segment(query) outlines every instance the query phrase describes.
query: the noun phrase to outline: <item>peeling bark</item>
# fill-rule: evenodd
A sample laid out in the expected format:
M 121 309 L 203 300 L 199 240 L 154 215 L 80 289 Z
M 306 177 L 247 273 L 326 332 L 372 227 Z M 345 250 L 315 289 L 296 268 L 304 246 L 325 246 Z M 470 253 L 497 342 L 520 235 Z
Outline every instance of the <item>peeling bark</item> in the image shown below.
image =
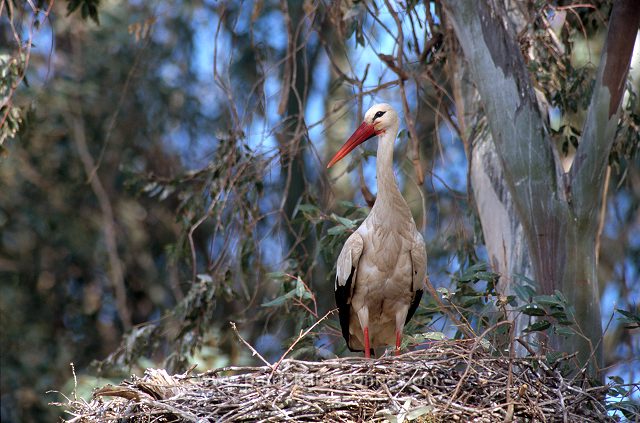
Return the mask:
M 614 4 L 609 24 L 609 29 L 604 47 L 593 93 L 577 151 L 569 173 L 570 188 L 572 200 L 572 211 L 582 225 L 591 229 L 597 225 L 604 186 L 605 174 L 608 163 L 608 157 L 613 144 L 620 114 L 620 106 L 631 59 L 636 34 L 640 25 L 640 2 L 636 0 L 618 0 Z
M 532 279 L 533 275 L 528 247 L 525 238 L 523 228 L 517 215 L 511 194 L 504 184 L 504 178 L 501 165 L 489 134 L 475 142 L 471 152 L 472 158 L 470 173 L 470 179 L 477 208 L 492 269 L 501 275 L 497 287 L 498 291 L 503 295 L 515 295 L 515 287 L 522 283 L 524 277 Z M 516 312 L 511 312 L 508 317 L 515 323 L 515 333 L 522 334 L 524 329 L 532 322 L 529 316 Z M 518 353 L 525 353 L 523 349 Z
M 634 28 L 636 33 L 640 22 L 640 3 L 636 0 L 626 0 L 624 1 L 618 1 L 612 12 L 610 20 L 610 26 L 615 26 L 615 30 L 609 31 L 605 47 L 606 55 L 604 59 L 604 66 L 601 66 L 602 72 L 602 85 L 608 89 L 611 94 L 611 99 L 609 103 L 609 119 L 617 113 L 625 89 L 624 85 L 628 74 L 634 43 L 629 41 L 630 34 L 634 34 Z
M 469 140 L 472 129 L 480 126 L 478 120 L 482 115 L 481 102 L 462 59 L 449 60 L 451 73 L 455 76 L 452 81 L 458 124 L 462 135 L 466 153 L 469 161 L 469 184 L 480 221 L 492 270 L 501 275 L 496 288 L 503 296 L 515 295 L 514 287 L 521 283 L 522 276 L 532 279 L 531 261 L 522 226 L 516 212 L 512 197 L 504 181 L 503 170 L 490 133 L 486 129 Z M 523 329 L 531 323 L 529 316 L 511 311 L 509 317 L 515 324 L 516 333 L 522 333 Z M 518 353 L 526 353 L 523 347 Z
M 514 35 L 509 33 L 504 22 L 483 2 L 447 1 L 447 9 L 483 102 L 496 151 L 503 169 L 505 185 L 513 197 L 515 209 L 520 217 L 533 261 L 534 272 L 543 292 L 552 292 L 562 278 L 562 270 L 558 268 L 554 253 L 561 251 L 563 241 L 559 236 L 563 224 L 561 219 L 546 219 L 549 214 L 560 214 L 565 190 L 559 188 L 561 171 L 555 159 L 551 144 L 545 132 L 543 123 L 519 47 L 515 44 Z M 487 42 L 494 42 L 497 37 L 513 41 L 502 41 L 499 48 L 487 46 Z M 550 251 L 555 257 L 550 260 L 548 256 Z

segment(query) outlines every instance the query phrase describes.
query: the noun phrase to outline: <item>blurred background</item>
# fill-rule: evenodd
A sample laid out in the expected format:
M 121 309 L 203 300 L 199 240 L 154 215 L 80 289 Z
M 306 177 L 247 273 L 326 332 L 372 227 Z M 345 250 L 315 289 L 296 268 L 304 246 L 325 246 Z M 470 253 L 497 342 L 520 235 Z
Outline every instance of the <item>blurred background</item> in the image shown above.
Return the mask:
M 409 109 L 419 143 L 414 144 L 403 122 L 395 153 L 397 179 L 427 243 L 429 275 L 434 286 L 455 289 L 464 270 L 487 261 L 478 219 L 468 190 L 466 149 L 457 134 L 447 61 L 457 50 L 437 2 L 397 2 L 394 15 L 383 1 L 120 1 L 114 0 L 2 1 L 0 8 L 0 60 L 2 75 L 3 117 L 20 130 L 0 133 L 0 216 L 1 418 L 3 422 L 52 421 L 60 411 L 46 403 L 61 400 L 74 389 L 73 362 L 82 395 L 111 378 L 115 381 L 151 366 L 179 371 L 197 363 L 199 371 L 222 365 L 257 363 L 232 330 L 229 323 L 268 360 L 277 360 L 299 333 L 334 308 L 332 266 L 346 236 L 362 220 L 375 193 L 375 140 L 327 172 L 326 162 L 353 131 L 368 108 L 376 102 L 390 102 L 403 117 Z M 638 108 L 627 110 L 627 129 L 637 135 L 618 142 L 612 154 L 608 201 L 599 252 L 605 355 L 609 373 L 630 381 L 638 381 L 639 336 L 620 323 L 615 308 L 636 312 L 640 294 L 640 161 L 637 142 Z M 579 113 L 564 113 L 566 102 L 580 102 L 580 89 L 593 79 L 606 31 L 610 3 L 595 1 L 569 10 L 560 29 L 567 47 L 565 60 L 572 72 L 559 98 L 549 96 L 549 121 L 569 146 L 562 153 L 570 155 Z M 290 357 L 329 357 L 346 352 L 335 316 L 330 316 Z M 440 331 L 453 335 L 449 322 L 435 311 L 433 300 L 426 297 L 408 332 Z M 404 81 L 387 56 L 397 54 L 397 19 L 403 29 L 409 79 Z M 486 280 L 462 301 L 479 315 L 488 308 Z M 637 50 L 627 96 L 636 97 L 640 80 Z M 549 14 L 543 1 L 529 5 Z M 398 88 L 402 83 L 406 107 Z

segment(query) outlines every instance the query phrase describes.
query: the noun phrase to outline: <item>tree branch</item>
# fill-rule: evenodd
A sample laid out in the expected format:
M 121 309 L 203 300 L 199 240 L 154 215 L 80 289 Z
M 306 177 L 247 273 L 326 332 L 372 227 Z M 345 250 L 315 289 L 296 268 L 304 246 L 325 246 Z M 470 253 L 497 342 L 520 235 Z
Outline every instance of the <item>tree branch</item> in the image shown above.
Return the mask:
M 109 196 L 98 175 L 96 174 L 88 181 L 97 199 L 102 215 L 102 230 L 109 263 L 110 277 L 115 295 L 118 314 L 125 330 L 129 330 L 131 326 L 131 315 L 128 308 L 123 266 L 117 250 L 117 231 L 114 213 Z M 95 166 L 95 162 L 89 151 L 87 143 L 84 122 L 81 115 L 71 112 L 73 116 L 67 119 L 80 158 L 87 176 L 89 179 Z
M 597 227 L 600 205 L 603 200 L 603 187 L 609 155 L 618 125 L 622 100 L 637 31 L 640 24 L 640 3 L 636 0 L 617 0 L 614 4 L 609 23 L 609 27 L 601 58 L 594 90 L 583 129 L 583 134 L 569 174 L 572 210 L 581 223 L 590 227 Z
M 397 13 L 390 4 L 389 0 L 385 0 L 385 4 L 389 12 L 392 16 L 396 24 L 398 33 L 397 38 L 397 44 L 398 50 L 396 56 L 396 62 L 395 67 L 392 60 L 385 60 L 383 55 L 378 55 L 400 78 L 400 90 L 404 115 L 410 137 L 412 147 L 413 155 L 412 161 L 418 182 L 421 186 L 424 181 L 424 173 L 420 162 L 419 143 L 419 139 L 415 127 L 414 119 L 408 104 L 406 93 L 405 85 L 404 81 L 409 78 L 403 68 L 404 42 L 404 36 L 402 28 L 402 23 Z

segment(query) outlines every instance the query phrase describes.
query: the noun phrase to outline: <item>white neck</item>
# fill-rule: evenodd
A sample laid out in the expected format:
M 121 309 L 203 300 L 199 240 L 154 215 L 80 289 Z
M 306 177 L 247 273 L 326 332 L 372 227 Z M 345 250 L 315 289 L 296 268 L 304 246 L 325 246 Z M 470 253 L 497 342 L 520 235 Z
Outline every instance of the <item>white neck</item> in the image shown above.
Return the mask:
M 393 170 L 393 154 L 395 141 L 398 131 L 398 125 L 396 124 L 388 129 L 378 137 L 378 144 L 376 164 L 377 186 L 377 198 L 374 207 L 378 205 L 391 202 L 398 206 L 398 197 L 404 202 L 399 190 Z

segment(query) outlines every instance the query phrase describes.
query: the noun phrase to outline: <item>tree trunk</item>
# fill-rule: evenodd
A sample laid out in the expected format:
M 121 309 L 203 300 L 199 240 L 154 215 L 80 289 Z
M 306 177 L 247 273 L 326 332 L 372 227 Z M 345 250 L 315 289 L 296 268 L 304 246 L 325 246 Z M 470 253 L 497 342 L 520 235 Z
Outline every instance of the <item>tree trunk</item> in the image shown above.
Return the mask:
M 452 57 L 449 61 L 451 71 L 454 76 L 452 83 L 458 123 L 469 162 L 469 182 L 482 228 L 490 266 L 493 270 L 501 275 L 496 288 L 503 296 L 515 295 L 515 288 L 524 278 L 533 279 L 528 247 L 525 241 L 522 225 L 515 210 L 513 199 L 505 184 L 503 170 L 490 132 L 483 123 L 481 102 L 477 91 L 470 78 L 468 69 L 461 57 Z M 515 333 L 521 333 L 531 322 L 530 316 L 511 310 L 508 317 L 515 323 Z M 518 347 L 519 354 L 526 351 Z
M 289 0 L 281 0 L 281 7 L 287 27 L 288 45 L 284 68 L 282 96 L 278 111 L 283 121 L 282 130 L 275 135 L 279 142 L 282 171 L 282 180 L 284 200 L 282 206 L 283 218 L 288 222 L 285 226 L 289 247 L 292 251 L 292 256 L 299 260 L 299 269 L 311 269 L 315 239 L 310 236 L 303 237 L 303 225 L 293 221 L 293 214 L 305 193 L 309 176 L 305 170 L 304 154 L 307 147 L 308 137 L 305 119 L 305 109 L 307 104 L 309 87 L 309 79 L 316 65 L 319 49 L 317 45 L 311 46 L 308 42 L 310 26 L 304 19 L 305 12 L 302 3 Z
M 599 208 L 603 201 L 604 175 L 616 125 L 634 39 L 627 34 L 637 32 L 640 15 L 640 4 L 629 0 L 622 0 L 615 3 L 592 100 L 575 161 L 569 173 L 564 174 L 540 113 L 527 69 L 513 30 L 509 26 L 504 9 L 498 4 L 482 1 L 445 0 L 445 7 L 468 64 L 470 74 L 481 98 L 491 135 L 471 147 L 471 179 L 490 257 L 499 271 L 506 272 L 506 280 L 513 284 L 515 272 L 526 275 L 529 262 L 540 293 L 551 294 L 556 290 L 562 291 L 575 308 L 576 335 L 564 339 L 557 335 L 551 335 L 551 346 L 570 353 L 577 352 L 580 365 L 588 364 L 591 375 L 595 375 L 602 365 L 601 328 L 595 249 Z

